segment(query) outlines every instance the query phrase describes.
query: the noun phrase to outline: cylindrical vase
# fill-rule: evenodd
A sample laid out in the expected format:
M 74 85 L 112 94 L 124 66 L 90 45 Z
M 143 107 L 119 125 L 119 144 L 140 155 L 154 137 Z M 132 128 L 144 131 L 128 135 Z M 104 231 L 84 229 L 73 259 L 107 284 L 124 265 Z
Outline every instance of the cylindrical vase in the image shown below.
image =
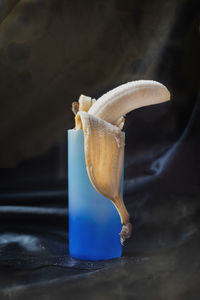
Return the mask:
M 120 232 L 122 227 L 119 215 L 112 201 L 102 195 L 95 189 L 90 181 L 86 168 L 84 148 L 84 135 L 82 130 L 77 130 L 73 129 L 68 131 L 68 199 L 69 221 L 69 252 L 71 257 L 84 260 L 102 260 L 120 257 L 122 253 L 122 246 L 120 242 Z M 123 174 L 122 176 L 122 191 L 123 189 Z

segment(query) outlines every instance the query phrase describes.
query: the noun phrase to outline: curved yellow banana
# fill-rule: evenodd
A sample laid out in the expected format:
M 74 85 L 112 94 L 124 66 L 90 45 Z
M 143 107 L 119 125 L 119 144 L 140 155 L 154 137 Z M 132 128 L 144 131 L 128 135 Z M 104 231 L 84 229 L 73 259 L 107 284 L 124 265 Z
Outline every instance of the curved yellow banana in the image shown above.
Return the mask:
M 89 97 L 83 96 L 79 97 L 79 104 L 77 103 L 79 110 L 75 117 L 76 129 L 83 129 L 84 135 L 84 146 L 86 165 L 87 171 L 91 182 L 97 191 L 106 197 L 112 200 L 118 211 L 123 225 L 120 235 L 121 244 L 131 235 L 132 227 L 129 221 L 129 215 L 122 198 L 121 193 L 121 183 L 122 169 L 124 150 L 124 134 L 121 130 L 125 121 L 123 115 L 134 109 L 144 106 L 164 102 L 170 99 L 170 94 L 166 87 L 156 81 L 142 80 L 128 83 L 120 86 L 112 90 L 101 97 L 97 101 L 93 100 Z

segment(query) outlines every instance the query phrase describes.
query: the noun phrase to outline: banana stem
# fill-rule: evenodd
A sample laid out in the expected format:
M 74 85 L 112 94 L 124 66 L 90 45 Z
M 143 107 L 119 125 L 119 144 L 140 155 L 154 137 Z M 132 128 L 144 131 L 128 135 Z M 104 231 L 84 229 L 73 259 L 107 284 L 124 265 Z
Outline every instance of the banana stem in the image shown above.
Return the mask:
M 115 205 L 119 213 L 122 225 L 126 225 L 129 221 L 130 217 L 128 212 L 124 203 L 121 195 L 120 194 L 119 198 L 118 198 L 114 201 L 114 205 Z

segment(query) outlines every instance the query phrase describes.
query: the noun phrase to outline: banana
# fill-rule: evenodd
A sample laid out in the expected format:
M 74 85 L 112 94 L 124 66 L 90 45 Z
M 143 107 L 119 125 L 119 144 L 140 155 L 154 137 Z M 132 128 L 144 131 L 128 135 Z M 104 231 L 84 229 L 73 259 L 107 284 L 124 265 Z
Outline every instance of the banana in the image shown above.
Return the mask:
M 129 220 L 129 214 L 124 204 L 121 193 L 121 182 L 124 148 L 124 134 L 121 130 L 123 127 L 125 120 L 123 116 L 127 113 L 137 108 L 145 106 L 164 102 L 170 100 L 170 94 L 167 88 L 163 85 L 155 81 L 145 80 L 140 80 L 127 83 L 120 86 L 112 90 L 105 94 L 96 101 L 88 97 L 81 95 L 76 106 L 80 109 L 76 113 L 75 119 L 76 129 L 83 129 L 84 135 L 84 148 L 87 172 L 91 182 L 97 191 L 112 201 L 118 211 L 123 226 L 120 235 L 120 240 L 123 246 L 124 241 L 131 236 L 132 226 Z
M 131 111 L 138 108 L 145 106 L 164 102 L 170 99 L 170 94 L 168 90 L 165 86 L 158 82 L 150 80 L 140 80 L 136 81 L 133 81 L 119 86 L 108 92 L 99 98 L 91 107 L 88 112 L 88 113 L 98 117 L 112 124 L 116 125 L 119 118 Z

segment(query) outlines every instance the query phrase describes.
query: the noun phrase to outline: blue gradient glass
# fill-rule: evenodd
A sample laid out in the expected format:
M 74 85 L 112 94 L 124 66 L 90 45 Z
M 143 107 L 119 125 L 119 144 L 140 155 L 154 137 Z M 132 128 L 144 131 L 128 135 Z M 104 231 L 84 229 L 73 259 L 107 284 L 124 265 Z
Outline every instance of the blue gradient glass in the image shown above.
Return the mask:
M 122 226 L 121 224 L 119 215 L 114 205 L 111 200 L 106 198 L 96 191 L 91 183 L 87 173 L 85 161 L 84 146 L 84 136 L 82 130 L 68 130 L 68 197 L 69 219 L 69 252 L 72 257 L 84 260 L 102 260 L 120 257 L 122 253 L 122 248 L 119 235 Z M 123 175 L 122 177 L 122 188 L 123 186 Z

